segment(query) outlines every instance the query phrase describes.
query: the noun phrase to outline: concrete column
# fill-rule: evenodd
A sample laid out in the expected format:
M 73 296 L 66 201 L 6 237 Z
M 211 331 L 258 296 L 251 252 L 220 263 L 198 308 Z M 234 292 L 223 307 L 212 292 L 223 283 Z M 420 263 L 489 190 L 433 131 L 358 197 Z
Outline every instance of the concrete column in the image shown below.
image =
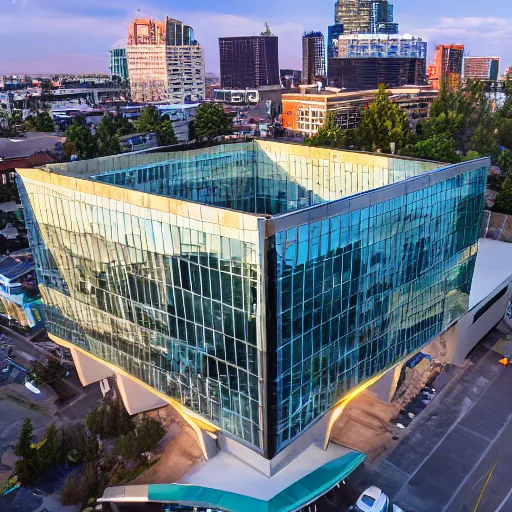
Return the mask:
M 114 376 L 114 371 L 92 358 L 71 347 L 71 351 L 74 363 L 77 370 L 78 376 L 83 386 L 98 382 L 106 378 Z
M 116 383 L 124 404 L 129 414 L 133 415 L 169 405 L 168 403 L 139 384 L 119 373 L 116 373 Z

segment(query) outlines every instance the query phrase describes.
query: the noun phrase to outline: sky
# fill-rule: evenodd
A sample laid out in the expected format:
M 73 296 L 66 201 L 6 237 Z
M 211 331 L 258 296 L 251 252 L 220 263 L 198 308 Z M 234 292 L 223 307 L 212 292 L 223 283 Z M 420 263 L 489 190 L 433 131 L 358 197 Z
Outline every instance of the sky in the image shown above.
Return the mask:
M 176 18 L 193 27 L 196 39 L 205 47 L 206 71 L 219 73 L 218 37 L 229 36 L 256 35 L 262 31 L 265 20 L 279 38 L 280 68 L 301 69 L 301 37 L 305 29 L 327 33 L 327 26 L 333 23 L 334 0 L 258 0 L 249 2 L 237 0 L 190 0 L 181 2 L 166 0 L 0 0 L 0 74 L 35 73 L 108 73 L 109 49 L 116 46 L 122 46 L 126 38 L 128 23 L 135 17 L 153 17 L 162 19 L 166 15 Z M 508 0 L 489 0 L 488 3 L 475 0 L 394 0 L 395 19 L 400 25 L 400 32 L 422 37 L 429 42 L 429 54 L 438 43 L 464 43 L 468 54 L 475 56 L 496 55 L 502 57 L 501 70 L 512 64 L 512 2 Z

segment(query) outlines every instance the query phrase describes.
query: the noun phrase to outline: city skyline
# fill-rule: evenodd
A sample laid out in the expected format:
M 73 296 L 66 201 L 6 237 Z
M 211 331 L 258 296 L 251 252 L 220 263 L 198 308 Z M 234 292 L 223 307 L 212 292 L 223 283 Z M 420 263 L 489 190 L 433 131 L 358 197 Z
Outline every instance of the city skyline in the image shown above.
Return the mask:
M 175 9 L 158 0 L 145 4 L 115 0 L 100 3 L 96 0 L 85 5 L 71 5 L 61 0 L 49 0 L 43 7 L 27 0 L 17 0 L 4 6 L 0 23 L 0 46 L 10 50 L 0 58 L 0 73 L 108 73 L 108 49 L 125 43 L 128 23 L 136 16 L 161 18 L 166 15 L 181 19 L 194 27 L 197 39 L 205 47 L 206 72 L 219 72 L 218 38 L 226 36 L 258 35 L 265 21 L 269 23 L 273 33 L 280 37 L 280 65 L 284 68 L 301 69 L 301 39 L 305 29 L 325 32 L 334 19 L 334 1 L 329 0 L 313 8 L 304 0 L 292 3 L 287 0 L 277 4 L 265 0 L 254 5 L 241 5 L 231 0 L 224 2 L 218 12 L 213 12 L 204 0 L 196 1 L 193 9 Z M 427 13 L 418 11 L 417 7 L 402 0 L 394 0 L 395 21 L 399 23 L 401 34 L 411 33 L 429 41 L 429 62 L 436 44 L 464 43 L 468 52 L 473 56 L 497 55 L 501 57 L 503 70 L 512 62 L 512 51 L 506 43 L 512 26 L 512 8 L 502 0 L 495 3 L 495 11 L 483 14 L 481 4 L 459 0 L 448 3 L 433 0 Z M 23 18 L 23 36 L 21 41 L 19 22 Z M 462 11 L 465 16 L 457 16 Z

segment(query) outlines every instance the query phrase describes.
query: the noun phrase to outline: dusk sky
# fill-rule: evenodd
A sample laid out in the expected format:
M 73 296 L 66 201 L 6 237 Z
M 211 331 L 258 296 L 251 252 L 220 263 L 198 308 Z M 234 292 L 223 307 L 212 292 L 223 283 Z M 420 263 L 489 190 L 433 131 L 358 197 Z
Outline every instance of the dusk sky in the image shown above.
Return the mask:
M 305 30 L 319 30 L 326 33 L 328 25 L 333 23 L 334 0 L 260 0 L 253 2 L 234 0 L 217 1 L 191 0 L 186 2 L 114 0 L 0 0 L 0 73 L 99 72 L 108 73 L 109 48 L 123 45 L 129 21 L 136 16 L 162 18 L 166 15 L 179 19 L 193 27 L 197 39 L 205 48 L 207 71 L 218 72 L 218 36 L 258 35 L 266 20 L 279 39 L 281 68 L 301 69 L 301 36 Z M 437 43 L 465 43 L 470 55 L 497 55 L 502 58 L 501 71 L 512 62 L 512 5 L 510 0 L 493 0 L 488 3 L 474 0 L 430 0 L 426 2 L 394 0 L 395 20 L 400 23 L 400 31 L 422 37 L 430 43 L 430 54 Z

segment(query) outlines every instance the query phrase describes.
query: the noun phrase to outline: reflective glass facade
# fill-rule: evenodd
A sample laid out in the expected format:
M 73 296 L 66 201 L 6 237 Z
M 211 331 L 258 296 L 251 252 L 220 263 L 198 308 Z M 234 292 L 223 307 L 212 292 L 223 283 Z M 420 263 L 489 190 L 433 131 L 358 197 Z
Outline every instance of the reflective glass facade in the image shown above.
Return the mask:
M 44 302 L 49 333 L 118 366 L 179 401 L 214 424 L 272 457 L 337 402 L 345 393 L 430 341 L 467 310 L 488 165 L 487 159 L 439 169 L 435 163 L 259 141 L 181 153 L 124 156 L 52 166 L 45 170 L 21 170 L 19 183 Z

